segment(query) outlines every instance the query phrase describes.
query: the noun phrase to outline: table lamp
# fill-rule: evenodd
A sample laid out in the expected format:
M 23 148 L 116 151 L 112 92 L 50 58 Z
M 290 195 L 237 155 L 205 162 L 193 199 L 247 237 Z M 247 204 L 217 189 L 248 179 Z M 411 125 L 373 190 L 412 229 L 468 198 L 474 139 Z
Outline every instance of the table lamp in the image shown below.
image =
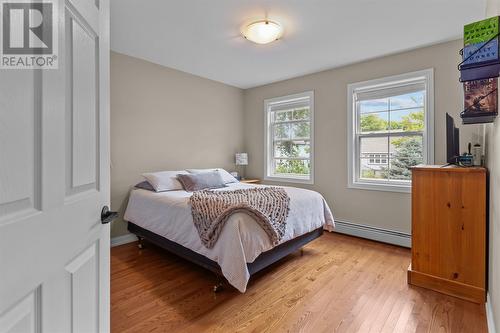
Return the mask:
M 247 164 L 248 166 L 248 154 L 246 153 L 236 153 L 235 156 L 235 164 L 238 166 L 243 166 L 243 171 L 241 175 L 242 177 L 243 180 L 244 178 L 244 173 L 245 175 L 244 168 Z

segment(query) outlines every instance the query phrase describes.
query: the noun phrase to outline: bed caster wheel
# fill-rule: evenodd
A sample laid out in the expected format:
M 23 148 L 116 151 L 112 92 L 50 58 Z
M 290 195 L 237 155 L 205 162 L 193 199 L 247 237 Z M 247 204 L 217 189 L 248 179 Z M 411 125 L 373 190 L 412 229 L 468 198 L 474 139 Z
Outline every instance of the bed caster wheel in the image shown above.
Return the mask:
M 213 290 L 214 293 L 218 293 L 222 291 L 223 289 L 223 284 L 221 283 L 216 283 L 218 284 L 214 285 Z
M 139 249 L 143 249 L 144 247 L 145 246 L 141 243 L 140 243 L 137 245 Z

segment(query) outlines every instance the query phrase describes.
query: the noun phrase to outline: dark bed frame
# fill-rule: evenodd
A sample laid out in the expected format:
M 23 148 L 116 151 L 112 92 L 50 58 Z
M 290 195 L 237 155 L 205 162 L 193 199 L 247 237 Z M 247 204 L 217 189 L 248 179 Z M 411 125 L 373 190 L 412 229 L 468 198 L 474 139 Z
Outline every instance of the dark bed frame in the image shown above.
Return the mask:
M 218 292 L 222 287 L 224 278 L 220 267 L 217 262 L 213 261 L 206 257 L 155 233 L 141 227 L 131 222 L 128 222 L 128 230 L 139 238 L 139 248 L 143 247 L 142 241 L 144 239 L 164 249 L 215 273 L 218 279 L 214 288 L 214 292 Z M 319 237 L 323 234 L 323 226 L 317 229 L 290 240 L 279 245 L 270 250 L 262 253 L 251 263 L 247 263 L 248 270 L 251 276 L 256 273 L 278 261 L 288 255 L 300 249 L 305 245 Z

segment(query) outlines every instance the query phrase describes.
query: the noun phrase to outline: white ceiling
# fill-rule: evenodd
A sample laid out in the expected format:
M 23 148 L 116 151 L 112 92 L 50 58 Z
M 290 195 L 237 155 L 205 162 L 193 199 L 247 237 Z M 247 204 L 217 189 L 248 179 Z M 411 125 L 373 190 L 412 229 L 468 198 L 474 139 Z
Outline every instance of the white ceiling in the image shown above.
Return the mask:
M 459 38 L 464 24 L 484 18 L 487 0 L 267 0 L 111 0 L 111 46 L 112 50 L 241 88 L 248 88 L 419 47 Z M 242 25 L 265 16 L 284 24 L 285 32 L 283 39 L 267 45 L 257 45 L 242 38 L 239 32 Z

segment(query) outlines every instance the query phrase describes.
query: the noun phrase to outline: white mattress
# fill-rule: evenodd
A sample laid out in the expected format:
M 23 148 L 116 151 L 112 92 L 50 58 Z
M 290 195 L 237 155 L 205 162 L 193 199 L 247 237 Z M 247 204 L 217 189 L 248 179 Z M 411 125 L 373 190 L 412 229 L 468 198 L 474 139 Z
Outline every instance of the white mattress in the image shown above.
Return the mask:
M 267 235 L 259 225 L 249 216 L 243 213 L 237 213 L 230 217 L 223 229 L 218 240 L 212 249 L 208 249 L 202 244 L 193 222 L 189 202 L 190 193 L 182 190 L 157 193 L 152 191 L 134 188 L 131 192 L 124 219 L 153 232 L 207 257 L 219 264 L 226 279 L 232 285 L 241 292 L 245 292 L 250 275 L 247 269 L 246 263 L 251 263 L 263 252 L 269 250 L 273 247 Z M 290 198 L 290 208 L 285 235 L 281 241 L 282 243 L 323 226 L 328 230 L 333 230 L 334 222 L 332 213 L 322 195 L 313 191 L 291 187 L 283 187 L 286 191 Z M 231 190 L 261 186 L 265 185 L 235 183 L 217 191 Z

